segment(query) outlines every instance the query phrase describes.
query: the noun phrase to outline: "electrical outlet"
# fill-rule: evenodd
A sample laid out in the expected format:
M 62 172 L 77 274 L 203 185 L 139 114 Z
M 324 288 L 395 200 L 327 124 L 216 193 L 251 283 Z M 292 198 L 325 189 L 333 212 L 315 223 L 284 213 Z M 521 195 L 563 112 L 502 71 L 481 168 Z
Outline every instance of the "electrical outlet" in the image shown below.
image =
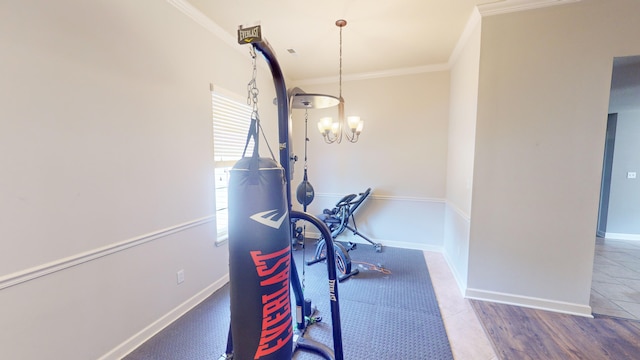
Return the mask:
M 636 177 L 636 172 L 627 172 L 627 178 L 630 179 L 635 179 Z
M 182 269 L 178 271 L 176 275 L 177 279 L 177 284 L 179 284 L 183 283 L 185 278 L 184 271 L 183 269 Z

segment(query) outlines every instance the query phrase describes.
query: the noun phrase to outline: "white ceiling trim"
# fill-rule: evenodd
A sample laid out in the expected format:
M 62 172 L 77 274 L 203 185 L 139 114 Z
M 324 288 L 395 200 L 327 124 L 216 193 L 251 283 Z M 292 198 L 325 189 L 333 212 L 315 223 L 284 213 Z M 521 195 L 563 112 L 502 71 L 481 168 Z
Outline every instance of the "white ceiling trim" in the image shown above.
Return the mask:
M 453 66 L 457 61 L 464 47 L 469 40 L 473 32 L 476 27 L 481 21 L 481 16 L 479 12 L 477 7 L 475 7 L 467 22 L 463 31 L 463 32 L 457 42 L 455 47 L 450 56 L 448 62 L 449 67 L 453 67 Z
M 477 6 L 477 8 L 482 16 L 488 16 L 509 13 L 534 9 L 552 6 L 562 5 L 582 1 L 580 0 L 506 0 L 495 3 L 484 4 Z
M 234 49 L 243 53 L 246 53 L 244 48 L 241 48 L 234 37 L 225 31 L 217 24 L 199 10 L 192 5 L 186 0 L 167 0 L 167 2 L 175 7 L 184 14 L 206 29 L 218 38 Z
M 415 67 L 394 69 L 376 72 L 361 73 L 348 75 L 343 75 L 343 82 L 389 77 L 407 75 L 430 72 L 446 71 L 450 69 L 449 64 L 445 63 L 437 64 Z M 329 77 L 305 79 L 293 81 L 296 85 L 311 85 L 322 84 L 337 83 L 340 77 L 336 76 L 334 77 Z

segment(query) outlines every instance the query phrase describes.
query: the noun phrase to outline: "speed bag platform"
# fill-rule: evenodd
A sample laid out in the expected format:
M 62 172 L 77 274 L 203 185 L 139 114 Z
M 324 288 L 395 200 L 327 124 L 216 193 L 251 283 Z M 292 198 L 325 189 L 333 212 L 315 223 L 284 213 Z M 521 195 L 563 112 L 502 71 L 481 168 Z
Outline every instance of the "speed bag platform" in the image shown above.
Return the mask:
M 291 246 L 291 229 L 283 168 L 273 159 L 254 156 L 241 159 L 231 170 L 228 190 L 229 230 L 228 228 L 231 325 L 234 360 L 290 360 L 293 352 L 293 332 L 290 295 Z

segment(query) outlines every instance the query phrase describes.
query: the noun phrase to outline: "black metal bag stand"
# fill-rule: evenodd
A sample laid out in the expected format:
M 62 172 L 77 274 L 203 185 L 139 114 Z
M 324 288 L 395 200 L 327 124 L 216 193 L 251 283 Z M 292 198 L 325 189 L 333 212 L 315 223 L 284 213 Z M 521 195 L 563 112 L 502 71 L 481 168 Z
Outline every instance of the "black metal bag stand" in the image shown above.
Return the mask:
M 294 211 L 292 207 L 291 194 L 291 163 L 294 159 L 291 149 L 290 142 L 291 129 L 289 122 L 289 102 L 287 96 L 287 90 L 282 72 L 274 52 L 266 40 L 262 39 L 260 26 L 238 30 L 238 43 L 243 44 L 250 44 L 263 55 L 270 68 L 274 82 L 278 112 L 279 154 L 279 161 L 284 170 L 286 200 L 291 220 L 297 219 L 306 221 L 315 226 L 326 240 L 328 248 L 333 249 L 333 240 L 329 229 L 326 224 L 315 216 L 304 212 Z M 333 350 L 325 345 L 303 337 L 308 324 L 305 319 L 305 308 L 311 307 L 305 301 L 301 284 L 295 265 L 292 252 L 291 257 L 291 287 L 295 297 L 297 332 L 294 336 L 294 350 L 301 349 L 315 352 L 329 360 L 344 360 L 343 351 L 337 278 L 334 252 L 327 251 L 327 266 L 333 339 Z M 233 344 L 230 330 L 228 338 L 226 353 L 222 355 L 220 359 L 233 359 Z M 291 225 L 292 235 L 296 227 Z

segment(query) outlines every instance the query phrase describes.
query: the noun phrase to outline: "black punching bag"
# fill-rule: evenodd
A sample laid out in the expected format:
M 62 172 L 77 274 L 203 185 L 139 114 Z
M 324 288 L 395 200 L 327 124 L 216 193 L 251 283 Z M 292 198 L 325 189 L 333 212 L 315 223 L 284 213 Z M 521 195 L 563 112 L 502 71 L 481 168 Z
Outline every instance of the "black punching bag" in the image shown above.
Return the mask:
M 231 326 L 234 360 L 260 359 L 265 360 L 290 360 L 293 352 L 293 330 L 290 295 L 291 227 L 285 188 L 284 169 L 275 161 L 268 158 L 260 158 L 254 153 L 254 157 L 246 157 L 236 163 L 230 172 L 229 189 L 229 247 Z

